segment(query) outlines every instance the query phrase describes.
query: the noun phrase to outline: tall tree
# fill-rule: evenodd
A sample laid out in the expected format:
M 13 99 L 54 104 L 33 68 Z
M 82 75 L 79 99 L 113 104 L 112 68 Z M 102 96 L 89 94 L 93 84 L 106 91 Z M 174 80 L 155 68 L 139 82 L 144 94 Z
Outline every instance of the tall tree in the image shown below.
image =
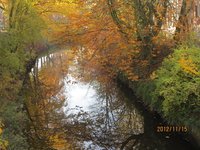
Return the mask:
M 193 19 L 191 15 L 192 12 L 193 14 L 194 8 L 193 9 L 194 4 L 194 0 L 182 0 L 181 4 L 181 8 L 180 13 L 179 15 L 177 24 L 174 38 L 177 42 L 178 43 L 183 42 L 188 36 L 192 28 L 190 27 L 192 27 L 191 23 L 192 25 L 192 19 Z

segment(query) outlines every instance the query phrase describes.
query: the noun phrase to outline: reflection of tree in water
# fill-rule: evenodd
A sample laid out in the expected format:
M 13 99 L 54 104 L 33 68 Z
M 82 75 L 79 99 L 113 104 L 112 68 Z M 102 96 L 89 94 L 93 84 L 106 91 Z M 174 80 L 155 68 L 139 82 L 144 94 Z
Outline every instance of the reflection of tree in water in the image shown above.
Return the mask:
M 67 72 L 67 62 L 62 60 L 66 59 L 66 55 L 62 53 L 56 53 L 41 58 L 36 61 L 36 64 L 31 73 L 27 78 L 24 84 L 24 90 L 25 108 L 29 116 L 29 123 L 27 127 L 28 128 L 27 133 L 28 139 L 32 146 L 32 149 L 48 150 L 60 148 L 66 149 L 70 145 L 64 139 L 62 123 L 63 118 L 65 117 L 62 108 L 64 104 L 66 98 L 63 94 L 63 85 L 64 77 Z
M 99 146 L 106 149 L 114 149 L 119 148 L 124 140 L 125 139 L 133 134 L 136 135 L 143 133 L 143 118 L 139 113 L 132 105 L 124 103 L 122 100 L 126 99 L 125 95 L 116 90 L 112 84 L 110 87 L 104 87 L 98 84 L 96 87 L 97 92 L 98 105 L 97 103 L 94 109 L 90 108 L 94 111 L 89 112 L 85 112 L 80 109 L 79 114 L 75 114 L 68 117 L 65 124 L 66 130 L 66 135 L 73 135 L 76 140 L 80 142 L 81 141 L 90 141 L 90 148 L 93 149 Z
M 172 135 L 162 133 L 162 137 L 155 132 L 155 128 L 158 123 L 156 120 L 155 116 L 145 110 L 143 106 L 139 103 L 134 101 L 136 101 L 136 97 L 129 93 L 124 93 L 121 89 L 117 89 L 116 86 L 110 83 L 107 85 L 100 85 L 98 82 L 94 85 L 97 92 L 96 97 L 97 95 L 98 102 L 94 109 L 94 105 L 91 109 L 91 112 L 85 112 L 80 108 L 79 114 L 72 114 L 68 116 L 65 121 L 65 132 L 69 139 L 73 139 L 76 144 L 78 148 L 82 148 L 86 145 L 89 150 L 98 149 L 114 150 L 118 149 L 131 150 L 153 150 L 157 149 L 161 150 L 176 149 L 183 148 L 183 146 L 176 143 L 177 147 L 174 147 L 173 140 L 166 139 L 165 136 L 170 136 Z M 86 140 L 88 142 L 85 145 L 83 144 Z M 188 149 L 187 144 L 184 150 Z M 131 99 L 134 100 L 130 102 Z
M 154 133 L 155 122 L 152 115 L 147 112 L 137 110 L 143 110 L 145 109 L 136 103 L 132 104 L 136 99 L 132 94 L 128 94 L 122 90 L 127 88 L 118 89 L 117 86 L 110 82 L 106 84 L 106 82 L 101 83 L 94 81 L 92 84 L 96 91 L 96 95 L 97 103 L 90 108 L 90 111 L 85 112 L 80 108 L 76 108 L 78 111 L 74 114 L 64 113 L 63 108 L 66 99 L 63 87 L 68 71 L 69 65 L 65 54 L 58 54 L 50 55 L 37 60 L 36 67 L 32 70 L 32 75 L 27 78 L 24 88 L 24 98 L 26 101 L 24 109 L 25 108 L 29 115 L 29 123 L 27 127 L 27 135 L 32 147 L 29 149 L 48 150 L 56 149 L 61 150 L 66 150 L 81 149 L 85 147 L 90 150 L 101 149 L 115 150 L 116 149 L 126 149 L 153 150 L 157 148 L 158 150 L 173 149 L 169 145 L 165 145 L 165 142 Z M 132 99 L 132 102 L 128 101 Z

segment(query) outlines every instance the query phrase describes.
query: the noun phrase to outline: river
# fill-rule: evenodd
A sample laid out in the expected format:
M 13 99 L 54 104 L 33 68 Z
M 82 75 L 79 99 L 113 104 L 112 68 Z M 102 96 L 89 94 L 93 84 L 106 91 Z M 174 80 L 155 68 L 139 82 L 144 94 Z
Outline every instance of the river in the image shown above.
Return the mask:
M 132 91 L 125 86 L 121 84 L 111 80 L 102 83 L 92 77 L 81 72 L 81 68 L 74 57 L 70 56 L 69 52 L 64 51 L 61 51 L 38 58 L 35 66 L 30 74 L 30 81 L 26 93 L 26 97 L 28 97 L 27 105 L 31 122 L 29 125 L 29 138 L 31 143 L 35 144 L 35 149 L 39 149 L 76 150 L 117 150 L 119 149 L 130 150 L 190 150 L 195 149 L 189 142 L 176 133 L 158 133 L 156 130 L 156 126 L 163 125 L 163 121 L 155 113 L 148 111 L 146 107 L 142 105 Z M 39 142 L 42 138 L 43 142 Z

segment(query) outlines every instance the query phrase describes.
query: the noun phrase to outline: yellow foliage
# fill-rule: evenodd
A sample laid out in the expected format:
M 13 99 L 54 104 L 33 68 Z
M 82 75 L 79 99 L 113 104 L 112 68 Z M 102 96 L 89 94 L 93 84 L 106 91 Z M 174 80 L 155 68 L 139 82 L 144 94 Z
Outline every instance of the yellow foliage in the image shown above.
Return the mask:
M 180 66 L 182 67 L 183 71 L 192 75 L 194 75 L 199 76 L 200 74 L 200 73 L 197 67 L 190 58 L 184 58 L 182 57 L 179 61 Z
M 69 148 L 70 146 L 67 142 L 62 136 L 63 135 L 53 135 L 55 136 L 51 136 L 50 139 L 53 143 L 53 148 L 57 149 L 58 150 L 65 150 Z
M 3 124 L 0 122 L 0 150 L 6 150 L 8 145 L 8 141 L 2 139 L 3 128 Z
M 156 71 L 152 72 L 152 75 L 151 73 L 150 77 L 152 80 L 156 78 L 157 76 L 155 72 Z
M 3 130 L 0 126 L 0 136 L 2 134 Z

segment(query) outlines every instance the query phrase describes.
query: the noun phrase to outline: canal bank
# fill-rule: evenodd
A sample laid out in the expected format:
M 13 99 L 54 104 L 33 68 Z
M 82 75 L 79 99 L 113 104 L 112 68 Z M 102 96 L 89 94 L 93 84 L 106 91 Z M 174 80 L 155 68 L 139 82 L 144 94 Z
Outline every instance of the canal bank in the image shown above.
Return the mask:
M 165 118 L 163 113 L 159 107 L 154 107 L 152 104 L 152 97 L 151 93 L 155 90 L 155 86 L 153 82 L 153 80 L 143 81 L 131 81 L 127 78 L 125 74 L 121 73 L 119 73 L 118 76 L 118 81 L 122 84 L 126 85 L 127 86 L 131 89 L 142 104 L 147 107 L 148 111 L 152 111 L 159 115 L 158 116 L 162 118 L 164 124 L 166 124 L 163 126 L 171 126 L 182 127 L 186 127 L 187 129 L 187 133 L 179 132 L 175 132 L 175 134 L 177 134 L 181 136 L 183 136 L 183 138 L 187 140 L 191 143 L 198 149 L 200 146 L 200 131 L 198 127 L 194 126 L 191 124 L 189 125 L 183 122 L 178 122 L 178 120 L 168 120 L 166 117 Z M 177 113 L 179 113 L 178 111 Z M 168 130 L 167 132 L 169 132 Z

